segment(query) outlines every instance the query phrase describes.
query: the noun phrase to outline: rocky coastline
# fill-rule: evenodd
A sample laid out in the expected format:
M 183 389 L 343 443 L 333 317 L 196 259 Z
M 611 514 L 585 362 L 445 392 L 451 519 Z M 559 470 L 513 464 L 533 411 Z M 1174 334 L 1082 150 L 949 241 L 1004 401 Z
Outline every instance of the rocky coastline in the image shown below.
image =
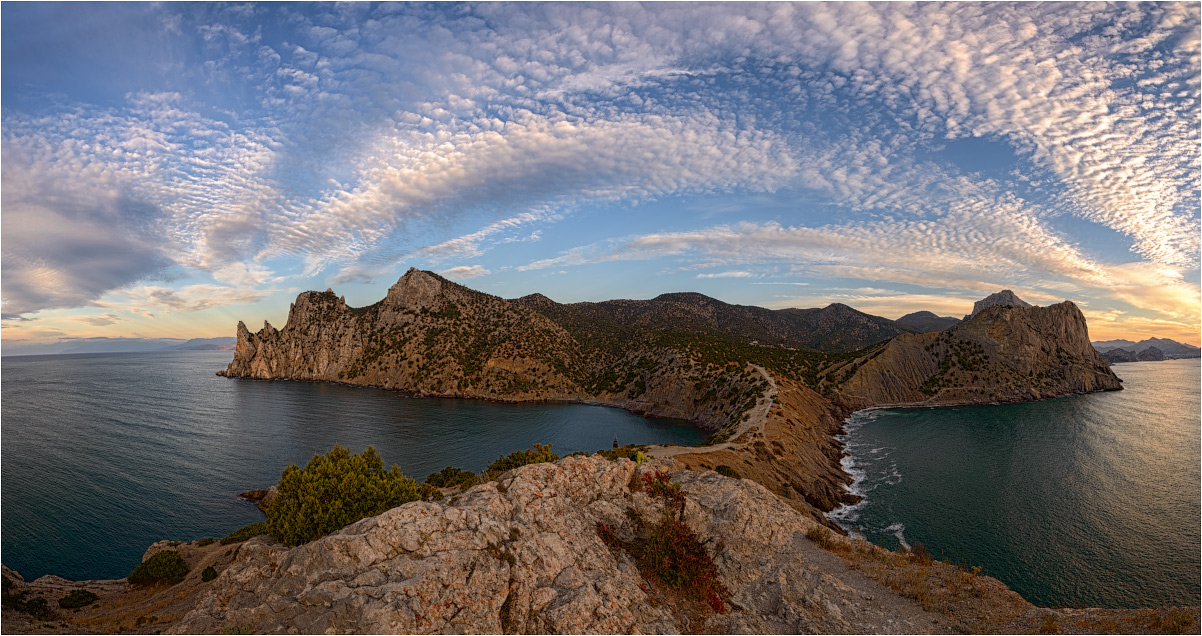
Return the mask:
M 914 555 L 893 553 L 845 536 L 825 513 L 854 502 L 839 435 L 850 415 L 863 409 L 953 406 L 1049 398 L 1074 393 L 1121 389 L 1121 382 L 1089 343 L 1084 317 L 1072 303 L 1041 307 L 988 303 L 948 331 L 901 335 L 849 355 L 808 357 L 800 375 L 773 361 L 709 361 L 696 348 L 666 349 L 644 333 L 628 351 L 589 350 L 572 332 L 533 309 L 455 285 L 431 274 L 411 269 L 376 306 L 353 309 L 330 291 L 299 296 L 282 331 L 265 324 L 257 334 L 239 323 L 234 359 L 219 376 L 337 382 L 427 396 L 516 401 L 565 401 L 618 407 L 643 415 L 684 419 L 722 434 L 708 447 L 647 447 L 648 463 L 580 456 L 521 468 L 442 502 L 409 503 L 307 545 L 289 549 L 259 537 L 229 548 L 183 543 L 178 549 L 194 570 L 212 565 L 218 574 L 213 582 L 188 579 L 171 590 L 133 589 L 114 581 L 70 584 L 100 592 L 97 607 L 66 618 L 66 629 L 181 633 L 318 631 L 323 632 L 648 632 L 867 633 L 1030 632 L 1055 622 L 1063 632 L 1169 631 L 1183 621 L 1197 628 L 1198 608 L 1071 613 L 1035 608 L 993 579 Z M 629 536 L 635 519 L 655 515 L 654 504 L 634 484 L 649 470 L 665 470 L 689 495 L 688 524 L 711 549 L 721 579 L 731 593 L 729 614 L 701 612 L 654 588 L 629 560 L 597 538 L 598 522 Z M 44 577 L 28 584 L 7 570 L 5 576 L 30 593 L 66 588 Z M 53 631 L 54 626 L 25 623 L 5 610 L 5 630 Z M 269 498 L 266 491 L 242 493 L 252 499 Z M 597 373 L 618 368 L 617 380 Z

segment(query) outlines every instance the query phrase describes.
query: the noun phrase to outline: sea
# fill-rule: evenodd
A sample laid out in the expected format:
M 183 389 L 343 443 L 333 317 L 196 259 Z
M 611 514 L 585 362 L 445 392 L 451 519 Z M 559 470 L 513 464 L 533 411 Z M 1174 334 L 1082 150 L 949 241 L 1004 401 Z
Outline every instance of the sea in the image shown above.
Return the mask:
M 123 578 L 138 564 L 145 549 L 154 541 L 220 537 L 264 518 L 253 504 L 237 498 L 238 493 L 275 484 L 286 465 L 303 463 L 339 444 L 357 452 L 374 445 L 387 465 L 395 464 L 418 481 L 448 465 L 478 471 L 501 456 L 542 442 L 561 454 L 612 448 L 615 437 L 622 444 L 699 444 L 708 433 L 687 422 L 640 417 L 620 409 L 580 404 L 511 404 L 486 401 L 414 397 L 393 391 L 327 383 L 232 379 L 214 375 L 230 362 L 232 351 L 23 356 L 0 358 L 0 560 L 29 580 L 50 573 L 74 580 Z
M 1026 403 L 928 409 L 862 410 L 848 419 L 842 439 L 848 453 L 843 466 L 857 479 L 851 489 L 865 499 L 829 515 L 846 529 L 890 549 L 923 545 L 929 555 L 967 566 L 979 566 L 1036 605 L 1048 607 L 1138 607 L 1199 604 L 1202 590 L 1202 454 L 1199 359 L 1115 364 L 1112 370 L 1125 381 L 1123 391 L 1077 395 Z

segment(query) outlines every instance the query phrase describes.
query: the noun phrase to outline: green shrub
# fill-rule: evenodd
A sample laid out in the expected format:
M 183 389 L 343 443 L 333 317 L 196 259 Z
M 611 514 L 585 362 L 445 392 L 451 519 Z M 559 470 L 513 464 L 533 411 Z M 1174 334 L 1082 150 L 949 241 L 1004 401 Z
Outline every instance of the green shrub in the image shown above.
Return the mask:
M 25 601 L 27 591 L 22 590 L 12 594 L 13 581 L 6 577 L 2 577 L 2 594 L 0 594 L 0 604 L 4 607 L 27 613 L 38 618 L 49 619 L 49 610 L 46 599 L 40 596 Z
M 264 535 L 269 533 L 266 522 L 258 522 L 239 529 L 228 535 L 220 540 L 220 544 L 225 545 L 245 541 L 256 536 Z
M 130 583 L 136 585 L 152 585 L 161 581 L 165 581 L 172 585 L 181 582 L 189 571 L 187 564 L 177 551 L 165 550 L 154 555 L 134 569 L 127 577 Z
M 431 473 L 427 478 L 426 483 L 437 488 L 447 488 L 456 487 L 469 484 L 475 480 L 476 475 L 471 471 L 448 466 L 441 471 L 436 473 Z
M 714 470 L 719 474 L 728 477 L 732 478 L 739 479 L 740 477 L 737 471 L 731 467 L 727 465 L 718 465 Z
M 213 537 L 206 537 L 197 541 L 196 544 L 199 547 L 204 547 L 210 545 L 216 541 Z
M 58 600 L 58 604 L 65 609 L 77 609 L 89 605 L 99 599 L 98 595 L 87 590 L 79 589 L 73 591 L 66 596 Z
M 547 462 L 552 462 L 558 460 L 559 456 L 551 451 L 552 444 L 546 445 L 535 443 L 533 450 L 519 451 L 501 457 L 486 468 L 484 474 L 492 480 L 511 469 L 526 465 Z
M 276 497 L 268 510 L 266 523 L 269 534 L 275 539 L 289 545 L 300 545 L 340 529 L 358 520 L 379 514 L 404 503 L 420 499 L 423 495 L 416 481 L 403 475 L 395 465 L 385 471 L 381 458 L 373 447 L 368 447 L 363 453 L 352 455 L 347 448 L 337 445 L 325 455 L 317 455 L 302 469 L 294 465 L 283 470 Z
M 32 616 L 44 619 L 49 619 L 50 613 L 47 601 L 43 596 L 38 596 L 19 604 L 18 609 L 31 615 Z
M 201 580 L 204 582 L 208 582 L 213 580 L 217 577 L 217 573 L 214 567 L 210 565 L 203 570 L 201 576 Z

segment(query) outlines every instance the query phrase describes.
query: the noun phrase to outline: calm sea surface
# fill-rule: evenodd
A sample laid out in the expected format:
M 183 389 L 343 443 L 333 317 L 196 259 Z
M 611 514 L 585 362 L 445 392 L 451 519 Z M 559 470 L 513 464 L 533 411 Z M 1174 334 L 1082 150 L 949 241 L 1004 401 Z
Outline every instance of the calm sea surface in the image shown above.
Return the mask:
M 449 465 L 478 471 L 501 455 L 549 441 L 560 454 L 611 448 L 615 434 L 621 443 L 699 444 L 707 434 L 687 423 L 642 418 L 618 409 L 572 404 L 516 405 L 464 400 L 411 398 L 395 392 L 330 384 L 228 379 L 213 375 L 228 364 L 232 351 L 6 357 L 0 363 L 2 560 L 28 579 L 50 573 L 76 580 L 124 577 L 138 562 L 147 545 L 160 539 L 190 540 L 209 536 L 220 537 L 264 517 L 253 505 L 237 498 L 236 493 L 275 484 L 284 466 L 301 463 L 339 443 L 357 452 L 373 444 L 388 465 L 397 463 L 405 474 L 418 479 Z
M 981 567 L 1035 604 L 1044 606 L 1121 607 L 1198 604 L 1202 587 L 1202 523 L 1200 381 L 1199 359 L 1118 364 L 1112 368 L 1124 381 L 1124 391 L 1067 397 L 1030 403 L 941 409 L 867 411 L 850 417 L 845 442 L 851 457 L 844 462 L 859 479 L 853 488 L 867 499 L 832 516 L 844 526 L 887 548 L 922 542 L 931 555 Z

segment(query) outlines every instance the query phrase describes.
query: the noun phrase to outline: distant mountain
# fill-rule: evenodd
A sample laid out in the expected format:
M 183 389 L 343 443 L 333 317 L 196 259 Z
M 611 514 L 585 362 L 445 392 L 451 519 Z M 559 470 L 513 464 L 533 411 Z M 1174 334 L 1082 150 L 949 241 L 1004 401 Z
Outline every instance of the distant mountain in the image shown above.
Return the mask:
M 152 352 L 161 351 L 222 350 L 232 350 L 237 339 L 230 337 L 193 339 L 187 340 L 172 338 L 155 339 L 94 337 L 86 338 L 64 339 L 54 343 L 24 345 L 11 343 L 3 346 L 3 356 L 22 355 L 44 355 L 67 354 Z
M 838 303 L 823 308 L 771 310 L 759 307 L 729 304 L 699 293 L 666 293 L 649 300 L 621 300 L 559 304 L 540 294 L 535 294 L 512 301 L 539 312 L 563 325 L 585 329 L 651 330 L 658 332 L 683 332 L 741 338 L 762 345 L 781 345 L 833 353 L 851 352 L 903 333 L 912 333 L 920 330 L 881 317 L 870 315 Z
M 960 319 L 952 317 L 942 317 L 928 311 L 918 311 L 898 318 L 895 322 L 911 327 L 920 332 L 926 332 L 943 331 L 952 327 L 961 322 Z
M 237 337 L 220 337 L 216 338 L 195 338 L 179 344 L 174 345 L 161 349 L 163 351 L 181 351 L 234 350 L 236 345 Z
M 1164 353 L 1159 349 L 1155 347 L 1149 347 L 1138 352 L 1137 357 L 1139 361 L 1161 361 L 1165 359 Z
M 1029 308 L 1033 306 L 1022 300 L 1011 290 L 1004 290 L 994 293 L 975 303 L 972 313 L 966 316 L 963 320 L 967 320 L 990 307 L 997 306 L 1008 306 Z
M 1164 358 L 1179 358 L 1202 357 L 1202 349 L 1191 345 L 1178 342 L 1170 339 L 1150 338 L 1139 342 L 1132 342 L 1128 340 L 1097 341 L 1092 343 L 1093 347 L 1100 352 L 1105 353 L 1118 349 L 1122 349 L 1137 355 L 1151 348 L 1157 349 Z
M 1118 340 L 1102 341 L 1096 341 L 1091 343 L 1094 348 L 1101 352 L 1105 352 L 1109 350 L 1118 349 L 1134 350 L 1136 346 L 1135 342 L 1129 340 L 1117 339 Z
M 1112 348 L 1101 353 L 1102 357 L 1109 363 L 1112 364 L 1138 361 L 1140 357 L 1133 351 L 1122 348 Z

